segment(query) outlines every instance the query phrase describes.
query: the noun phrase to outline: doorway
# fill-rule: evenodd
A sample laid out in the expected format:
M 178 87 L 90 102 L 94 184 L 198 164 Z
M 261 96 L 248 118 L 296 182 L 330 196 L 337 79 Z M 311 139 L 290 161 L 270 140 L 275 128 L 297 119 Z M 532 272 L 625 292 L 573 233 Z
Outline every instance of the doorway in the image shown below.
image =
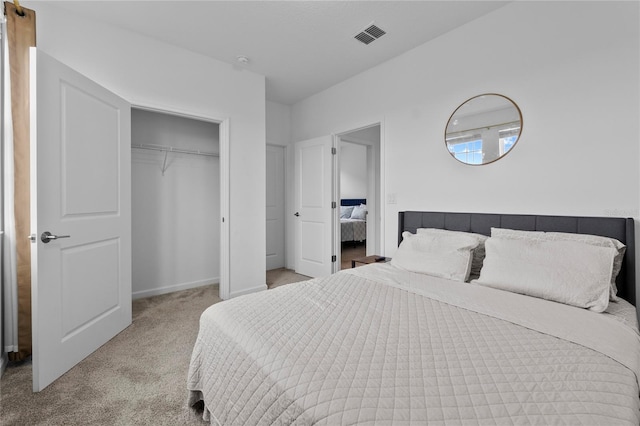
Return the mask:
M 132 148 L 132 294 L 134 299 L 152 296 L 221 282 L 221 225 L 220 123 L 163 112 L 132 108 L 131 144 Z
M 351 259 L 381 253 L 380 233 L 381 213 L 381 205 L 380 201 L 381 185 L 380 173 L 381 167 L 380 147 L 381 143 L 381 127 L 379 123 L 374 125 L 345 132 L 338 135 L 338 145 L 340 152 L 337 192 L 340 199 L 340 223 L 338 229 L 340 243 L 337 248 L 341 269 L 351 268 Z

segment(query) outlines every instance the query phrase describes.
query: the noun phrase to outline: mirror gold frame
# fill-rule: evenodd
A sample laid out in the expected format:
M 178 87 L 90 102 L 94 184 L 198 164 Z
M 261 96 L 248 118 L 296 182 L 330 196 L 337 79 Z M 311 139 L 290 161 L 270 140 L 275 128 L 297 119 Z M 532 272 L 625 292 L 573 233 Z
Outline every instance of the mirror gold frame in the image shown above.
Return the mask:
M 451 156 L 462 163 L 470 165 L 483 165 L 492 163 L 508 154 L 519 141 L 522 131 L 522 114 L 516 103 L 506 96 L 494 93 L 486 93 L 471 98 L 461 104 L 453 113 L 449 119 L 445 131 L 445 144 Z

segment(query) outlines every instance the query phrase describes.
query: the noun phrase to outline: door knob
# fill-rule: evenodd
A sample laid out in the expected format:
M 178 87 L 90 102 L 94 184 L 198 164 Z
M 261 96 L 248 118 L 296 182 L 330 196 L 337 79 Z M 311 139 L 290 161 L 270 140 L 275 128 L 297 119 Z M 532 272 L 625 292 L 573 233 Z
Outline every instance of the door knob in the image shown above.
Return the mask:
M 41 241 L 44 243 L 48 243 L 52 240 L 54 240 L 62 238 L 70 238 L 70 235 L 59 235 L 61 236 L 51 234 L 49 231 L 46 231 L 41 234 Z
M 299 217 L 300 216 L 299 212 L 297 212 L 293 214 L 295 215 L 293 216 Z

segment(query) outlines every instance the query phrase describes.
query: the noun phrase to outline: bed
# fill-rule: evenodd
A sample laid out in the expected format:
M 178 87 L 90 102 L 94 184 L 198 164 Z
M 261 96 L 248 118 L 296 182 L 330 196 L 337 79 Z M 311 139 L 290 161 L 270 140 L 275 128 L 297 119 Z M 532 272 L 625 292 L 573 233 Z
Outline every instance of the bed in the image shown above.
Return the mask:
M 356 243 L 366 241 L 366 199 L 341 199 L 340 221 L 341 231 L 341 242 L 345 243 Z
M 482 285 L 418 273 L 389 264 L 374 264 L 343 271 L 336 274 L 241 297 L 213 305 L 203 313 L 188 375 L 188 405 L 201 408 L 203 418 L 213 424 L 552 424 L 640 424 L 639 376 L 640 372 L 640 343 L 635 306 L 635 248 L 633 219 L 431 212 L 400 212 L 398 257 L 407 243 L 425 229 L 456 232 L 490 235 L 493 228 L 538 232 L 599 235 L 616 239 L 627 245 L 616 281 L 620 302 L 610 302 L 602 313 Z M 477 283 L 483 281 L 484 269 L 495 266 L 493 246 L 486 243 L 486 260 Z M 500 244 L 517 244 L 513 239 Z

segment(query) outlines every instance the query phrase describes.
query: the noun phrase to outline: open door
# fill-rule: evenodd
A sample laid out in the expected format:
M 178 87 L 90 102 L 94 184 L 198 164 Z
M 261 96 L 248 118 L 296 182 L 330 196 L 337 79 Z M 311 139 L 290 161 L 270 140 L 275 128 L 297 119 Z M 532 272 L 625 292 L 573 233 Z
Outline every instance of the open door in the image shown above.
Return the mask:
M 296 272 L 312 277 L 329 276 L 333 271 L 335 259 L 333 255 L 333 216 L 335 211 L 332 207 L 333 167 L 333 139 L 331 135 L 295 143 L 295 175 L 296 237 L 296 255 L 295 260 Z
M 31 79 L 31 206 L 33 349 L 33 390 L 40 391 L 125 328 L 131 324 L 131 228 L 130 104 L 56 60 L 33 48 L 30 53 Z

